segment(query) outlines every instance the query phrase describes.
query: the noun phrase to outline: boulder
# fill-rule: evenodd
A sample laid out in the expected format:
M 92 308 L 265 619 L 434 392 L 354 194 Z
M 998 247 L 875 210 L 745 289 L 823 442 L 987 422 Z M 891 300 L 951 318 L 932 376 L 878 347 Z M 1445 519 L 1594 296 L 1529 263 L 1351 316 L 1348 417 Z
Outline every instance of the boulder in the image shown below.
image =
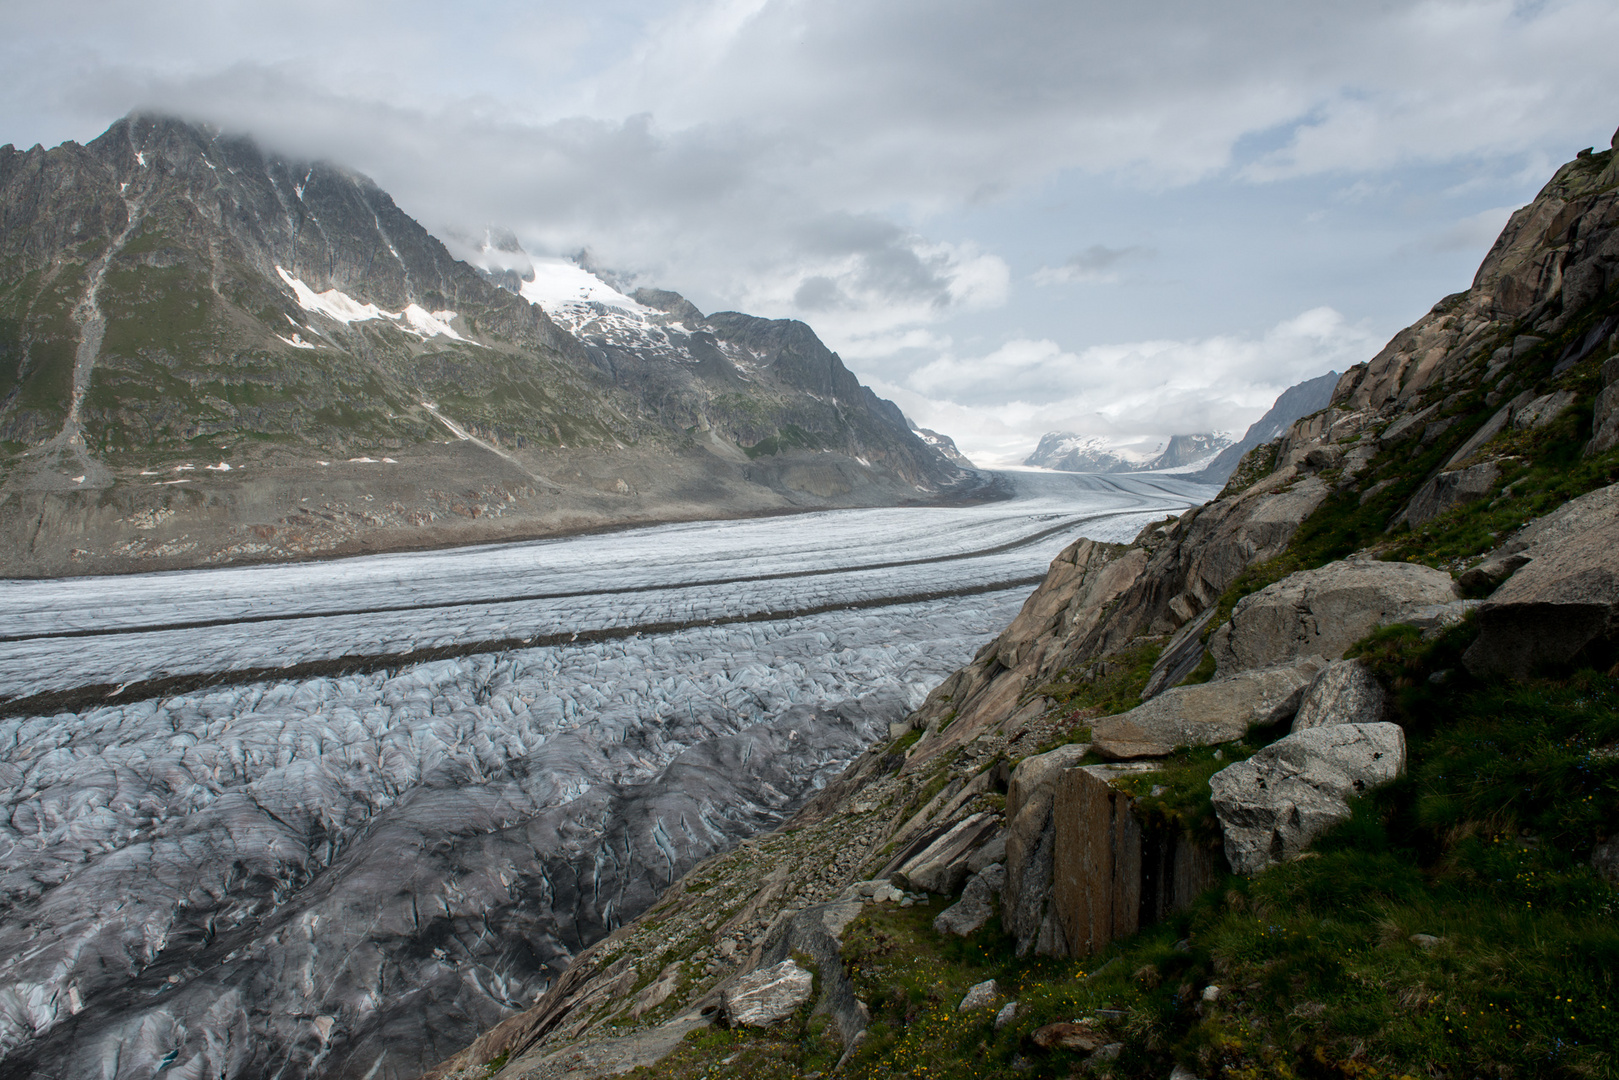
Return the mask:
M 1487 461 L 1467 468 L 1437 473 L 1414 494 L 1406 506 L 1389 524 L 1390 530 L 1403 522 L 1416 529 L 1454 508 L 1488 497 L 1493 494 L 1501 478 L 1502 470 L 1499 461 Z
M 1463 656 L 1463 663 L 1474 675 L 1499 674 L 1523 678 L 1542 665 L 1560 665 L 1584 661 L 1606 664 L 1619 633 L 1619 521 L 1610 520 L 1539 554 L 1515 573 L 1478 607 L 1479 636 Z
M 1097 1050 L 1102 1044 L 1102 1036 L 1089 1024 L 1074 1022 L 1059 1022 L 1039 1027 L 1029 1036 L 1035 1046 L 1044 1050 L 1061 1049 L 1088 1053 Z
M 819 995 L 812 1010 L 813 1015 L 829 1014 L 846 1049 L 860 1038 L 870 1020 L 869 1013 L 856 995 L 842 958 L 842 933 L 864 908 L 860 900 L 836 900 L 811 906 L 783 918 L 778 915 L 761 950 L 758 969 L 740 978 L 722 993 L 721 1008 L 724 1016 L 729 1016 L 726 999 L 749 979 L 768 971 L 785 971 L 785 965 L 805 957 L 812 962 L 819 977 Z M 796 1008 L 809 999 L 806 990 L 791 1008 Z M 783 1006 L 789 1001 L 784 987 L 778 998 Z
M 741 977 L 722 993 L 721 1011 L 723 1022 L 732 1027 L 767 1027 L 788 1017 L 809 1000 L 813 991 L 813 975 L 789 959 L 770 967 L 757 970 Z
M 992 1006 L 1001 996 L 997 982 L 993 978 L 971 986 L 958 1005 L 958 1012 L 968 1012 Z
M 1321 671 L 1304 694 L 1291 728 L 1292 732 L 1343 724 L 1364 724 L 1381 722 L 1387 696 L 1382 686 L 1360 660 L 1335 661 Z
M 1235 872 L 1251 876 L 1280 861 L 1296 857 L 1320 834 L 1351 816 L 1348 799 L 1394 780 L 1405 768 L 1405 743 L 1402 728 L 1388 722 L 1319 727 L 1291 734 L 1250 757 L 1214 774 L 1210 781 L 1214 811 L 1222 827 L 1226 857 Z
M 1619 356 L 1603 362 L 1602 377 L 1606 387 L 1598 394 L 1594 404 L 1592 428 L 1593 435 L 1584 452 L 1588 455 L 1604 452 L 1619 444 L 1619 364 L 1615 363 Z
M 1450 603 L 1456 599 L 1455 586 L 1448 574 L 1419 564 L 1355 559 L 1331 563 L 1317 569 L 1297 572 L 1239 601 L 1230 620 L 1212 635 L 1210 643 L 1221 676 L 1289 663 L 1303 656 L 1317 655 L 1330 660 L 1341 658 L 1347 647 L 1380 625 L 1401 621 L 1425 606 Z
M 1305 690 L 1327 662 L 1313 656 L 1284 665 L 1249 671 L 1209 683 L 1171 688 L 1126 713 L 1096 721 L 1092 727 L 1092 750 L 1109 761 L 1167 756 L 1176 746 L 1208 745 L 1242 738 L 1251 727 L 1283 722 L 1293 715 Z
M 1615 836 L 1600 844 L 1594 849 L 1591 862 L 1594 871 L 1612 886 L 1619 889 L 1619 836 Z
M 993 864 L 971 876 L 964 888 L 960 899 L 937 916 L 933 923 L 934 929 L 941 934 L 947 933 L 963 936 L 973 933 L 982 928 L 994 914 L 995 897 L 1004 888 L 1005 870 L 1001 864 Z
M 1055 784 L 1064 769 L 1076 764 L 1089 751 L 1089 743 L 1065 745 L 1049 752 L 1024 759 L 1012 773 L 1007 792 L 1005 848 L 1006 876 L 1001 905 L 1003 928 L 1015 938 L 1017 955 L 1026 956 L 1033 950 L 1048 956 L 1055 952 L 1049 910 L 1053 844 L 1052 813 Z
M 1218 850 L 1180 830 L 1147 823 L 1135 811 L 1135 799 L 1112 785 L 1118 774 L 1104 765 L 1065 770 L 1057 787 L 1053 814 L 1055 826 L 1052 907 L 1068 955 L 1080 957 L 1098 953 L 1112 940 L 1130 935 L 1188 906 L 1201 891 L 1215 881 L 1220 871 Z
M 949 895 L 961 889 L 969 874 L 968 863 L 975 851 L 996 833 L 999 827 L 998 819 L 987 813 L 975 813 L 953 825 L 894 871 L 893 877 L 906 888 L 917 891 Z
M 1519 430 L 1543 427 L 1552 423 L 1572 406 L 1577 396 L 1572 390 L 1564 389 L 1533 399 L 1515 412 L 1512 417 L 1512 426 Z
M 1619 483 L 1591 491 L 1528 523 L 1499 548 L 1487 554 L 1479 563 L 1462 574 L 1458 580 L 1463 587 L 1472 590 L 1493 589 L 1533 559 L 1547 554 L 1569 541 L 1619 520 Z
M 1507 547 L 1526 552 L 1532 557 L 1548 552 L 1571 540 L 1584 536 L 1592 530 L 1619 521 L 1619 483 L 1596 489 L 1569 501 L 1553 511 L 1530 522 L 1516 533 Z

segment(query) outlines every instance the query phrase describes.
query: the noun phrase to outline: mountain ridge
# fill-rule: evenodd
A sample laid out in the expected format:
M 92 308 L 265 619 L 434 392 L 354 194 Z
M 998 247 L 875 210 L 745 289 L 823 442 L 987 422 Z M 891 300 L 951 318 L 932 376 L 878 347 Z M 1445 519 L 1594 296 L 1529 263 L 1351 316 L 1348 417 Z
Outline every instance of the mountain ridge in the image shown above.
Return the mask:
M 0 573 L 30 575 L 150 569 L 471 542 L 686 517 L 955 498 L 989 491 L 984 482 L 931 449 L 802 324 L 718 312 L 693 333 L 701 363 L 562 328 L 540 307 L 458 259 L 369 180 L 340 166 L 284 160 L 241 138 L 164 117 L 131 114 L 88 145 L 0 150 L 0 535 L 5 541 Z

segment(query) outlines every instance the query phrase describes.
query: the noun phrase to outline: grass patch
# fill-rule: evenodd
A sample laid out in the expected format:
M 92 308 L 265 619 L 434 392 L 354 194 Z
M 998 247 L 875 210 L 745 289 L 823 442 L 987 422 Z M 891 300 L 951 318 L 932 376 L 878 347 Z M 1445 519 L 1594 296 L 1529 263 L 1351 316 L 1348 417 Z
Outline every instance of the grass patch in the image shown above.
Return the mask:
M 1162 643 L 1152 642 L 1141 644 L 1062 674 L 1054 681 L 1039 688 L 1037 692 L 1045 696 L 1062 708 L 1091 716 L 1121 713 L 1139 705 L 1141 693 L 1162 650 Z

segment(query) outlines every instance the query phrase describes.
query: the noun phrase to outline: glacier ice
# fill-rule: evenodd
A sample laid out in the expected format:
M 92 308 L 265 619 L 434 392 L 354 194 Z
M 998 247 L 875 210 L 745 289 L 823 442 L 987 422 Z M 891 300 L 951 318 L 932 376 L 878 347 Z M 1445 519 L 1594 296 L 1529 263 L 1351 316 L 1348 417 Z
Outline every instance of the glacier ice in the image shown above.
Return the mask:
M 206 690 L 58 713 L 0 718 L 0 1053 L 6 1074 L 58 1077 L 414 1075 L 536 997 L 576 951 L 645 909 L 668 883 L 702 858 L 783 819 L 1011 619 L 1028 591 L 995 584 L 1034 575 L 1076 534 L 1123 540 L 1147 520 L 1201 498 L 1200 490 L 1152 481 L 1019 477 L 1020 499 L 987 507 L 861 511 L 672 526 L 546 542 L 285 566 L 192 571 L 99 581 L 1 582 L 0 692 L 12 695 L 196 670 L 222 680 Z M 267 662 L 371 657 L 352 674 L 246 681 L 229 673 Z M 613 631 L 602 639 L 477 651 L 536 629 Z M 407 659 L 426 643 L 467 645 L 467 654 L 426 663 Z M 637 632 L 649 623 L 680 624 L 666 633 Z

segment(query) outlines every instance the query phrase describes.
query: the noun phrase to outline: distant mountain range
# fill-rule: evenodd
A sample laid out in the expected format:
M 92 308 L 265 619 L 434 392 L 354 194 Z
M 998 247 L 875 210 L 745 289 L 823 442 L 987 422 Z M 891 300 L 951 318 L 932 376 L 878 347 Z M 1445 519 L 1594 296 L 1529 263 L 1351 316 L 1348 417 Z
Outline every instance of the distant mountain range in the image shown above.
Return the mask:
M 1025 459 L 1024 464 L 1064 471 L 1102 473 L 1116 473 L 1181 469 L 1209 459 L 1231 443 L 1229 436 L 1217 433 L 1178 435 L 1144 455 L 1121 449 L 1098 436 L 1083 436 L 1070 433 L 1048 433 L 1042 437 L 1035 451 Z
M 1117 473 L 1172 470 L 1198 482 L 1221 485 L 1251 448 L 1279 437 L 1298 419 L 1327 407 L 1340 375 L 1334 371 L 1284 390 L 1268 412 L 1247 429 L 1242 438 L 1233 443 L 1228 436 L 1216 433 L 1173 436 L 1167 444 L 1144 456 L 1121 450 L 1099 437 L 1050 432 L 1042 437 L 1035 451 L 1024 460 L 1025 465 L 1075 472 Z
M 132 114 L 87 145 L 0 149 L 0 575 L 167 567 L 488 540 L 634 522 L 835 505 L 875 505 L 958 496 L 985 482 L 911 429 L 897 406 L 872 394 L 803 323 L 725 312 L 706 316 L 676 294 L 644 289 L 629 297 L 576 264 L 531 259 L 511 237 L 491 233 L 468 251 L 482 266 L 458 259 L 369 180 L 336 165 L 285 160 L 244 139 L 172 119 Z

